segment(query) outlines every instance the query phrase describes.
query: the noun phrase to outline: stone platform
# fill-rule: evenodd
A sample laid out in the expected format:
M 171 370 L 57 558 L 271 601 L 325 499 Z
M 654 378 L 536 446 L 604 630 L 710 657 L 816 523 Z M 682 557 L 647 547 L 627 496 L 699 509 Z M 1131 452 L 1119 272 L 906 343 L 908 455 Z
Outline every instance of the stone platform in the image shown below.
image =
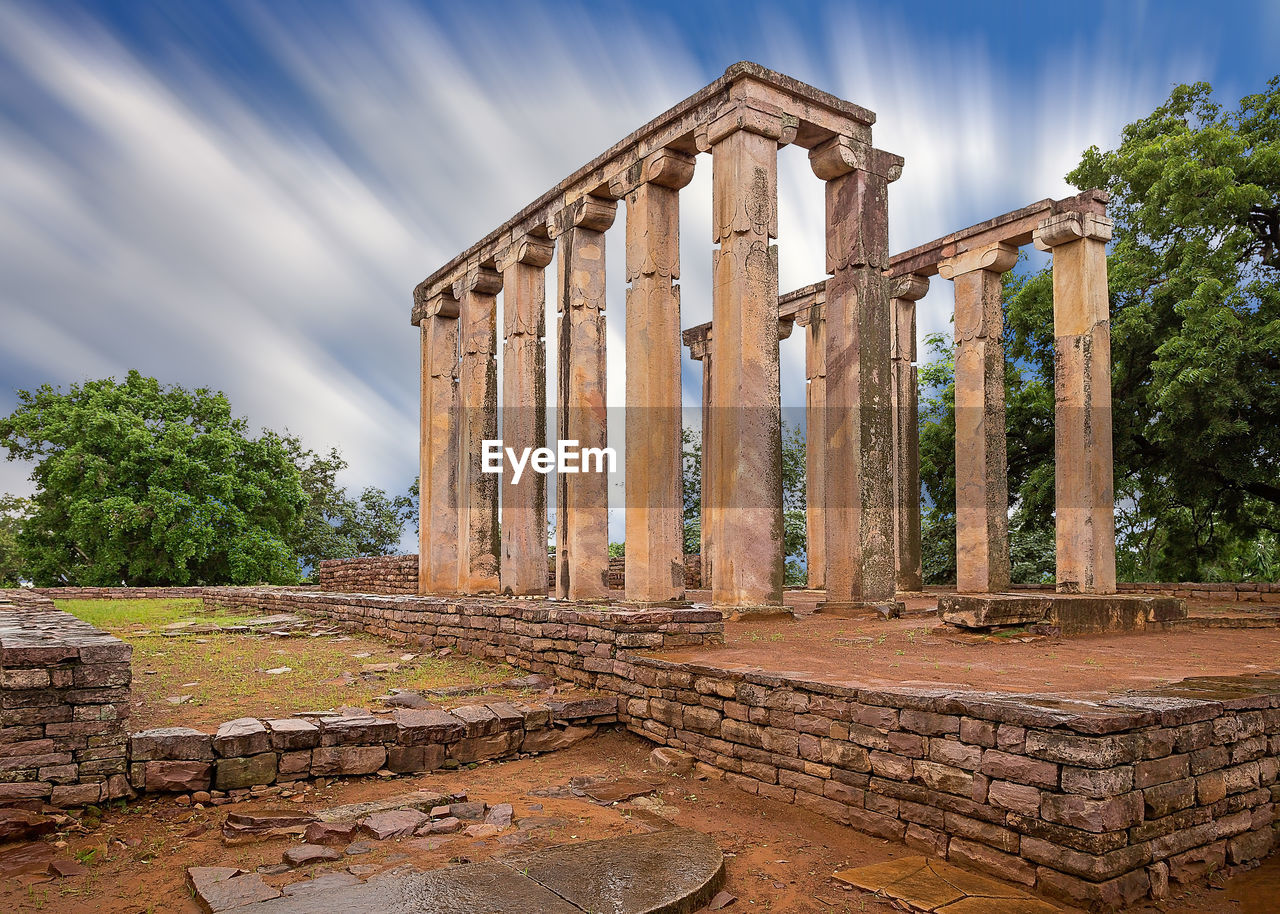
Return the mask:
M 992 593 L 988 594 L 942 594 L 938 600 L 938 614 L 944 623 L 972 629 L 980 629 L 1041 624 L 1053 626 L 1063 635 L 1142 630 L 1185 619 L 1188 613 L 1183 599 L 1165 596 L 1108 594 L 1032 594 Z
M 606 911 L 610 914 L 687 914 L 708 903 L 724 879 L 724 859 L 713 839 L 689 829 L 674 828 L 646 834 L 559 846 L 478 863 L 424 872 L 389 871 L 361 883 L 323 878 L 289 886 L 292 893 L 234 907 L 244 914 L 294 914 L 411 912 L 418 914 L 575 914 Z M 218 899 L 262 898 L 261 892 L 277 893 L 256 875 L 233 875 L 229 879 L 193 881 L 202 902 L 210 910 L 219 910 Z

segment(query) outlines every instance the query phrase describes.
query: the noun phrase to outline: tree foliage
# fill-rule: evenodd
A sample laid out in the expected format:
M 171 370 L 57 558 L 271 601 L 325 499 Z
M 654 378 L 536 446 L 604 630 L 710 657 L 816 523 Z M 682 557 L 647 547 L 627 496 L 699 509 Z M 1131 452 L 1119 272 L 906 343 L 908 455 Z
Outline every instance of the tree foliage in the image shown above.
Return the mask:
M 1280 294 L 1280 79 L 1272 79 L 1266 92 L 1247 97 L 1231 112 L 1212 101 L 1209 85 L 1179 86 L 1154 113 L 1126 127 L 1116 150 L 1089 149 L 1067 179 L 1079 188 L 1101 187 L 1112 193 L 1109 212 L 1117 225 L 1107 261 L 1112 315 L 1113 425 L 1117 504 L 1118 574 L 1125 580 L 1214 580 L 1274 578 L 1280 560 L 1275 547 L 1280 518 Z M 1051 268 L 1026 276 L 1009 275 L 1005 296 L 1011 543 L 1015 580 L 1034 581 L 1053 571 L 1053 316 Z M 939 582 L 955 572 L 942 558 L 954 554 L 954 405 L 950 360 L 943 358 L 922 369 L 921 435 L 922 479 L 931 502 L 925 521 L 926 579 Z M 940 338 L 929 341 L 936 354 L 951 346 Z
M 0 441 L 11 459 L 32 460 L 36 493 L 27 506 L 9 498 L 0 504 L 0 580 L 23 579 L 39 585 L 119 585 L 292 583 L 321 559 L 387 553 L 397 546 L 409 499 L 371 487 L 351 498 L 335 479 L 346 463 L 336 449 L 323 456 L 307 449 L 296 436 L 264 430 L 254 437 L 222 392 L 163 385 L 134 371 L 122 383 L 110 378 L 71 386 L 66 392 L 46 385 L 34 391 L 18 391 L 19 406 L 0 422 Z

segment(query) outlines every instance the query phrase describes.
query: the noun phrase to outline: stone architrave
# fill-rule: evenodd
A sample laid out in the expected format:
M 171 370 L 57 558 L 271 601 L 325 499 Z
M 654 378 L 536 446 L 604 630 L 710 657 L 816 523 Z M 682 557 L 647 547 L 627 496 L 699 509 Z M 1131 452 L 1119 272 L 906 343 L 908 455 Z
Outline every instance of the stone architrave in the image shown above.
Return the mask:
M 420 433 L 420 509 L 419 594 L 446 594 L 456 592 L 458 581 L 457 450 L 458 389 L 458 303 L 449 290 L 431 297 L 425 304 L 421 319 L 422 391 Z
M 956 352 L 955 356 L 957 587 L 959 593 L 986 593 L 1007 590 L 1010 582 L 1004 380 L 1003 322 L 1001 298 L 1002 275 L 1017 262 L 1017 248 L 1002 241 L 956 255 L 939 263 L 939 275 L 954 282 Z
M 713 257 L 713 318 L 716 352 L 712 367 L 712 401 L 714 436 L 704 444 L 704 460 L 711 466 L 712 602 L 731 615 L 763 611 L 782 612 L 783 557 L 780 389 L 777 306 L 778 292 L 777 248 L 769 243 L 777 234 L 777 149 L 795 137 L 785 118 L 753 118 L 731 109 L 710 125 L 706 138 L 713 156 L 713 240 L 719 245 Z
M 888 615 L 896 613 L 892 455 L 893 429 L 891 402 L 891 329 L 888 282 L 883 272 L 888 266 L 887 185 L 901 174 L 902 160 L 849 137 L 837 136 L 809 152 L 814 173 L 826 183 L 826 266 L 830 277 L 825 284 L 826 364 L 826 465 L 828 469 L 824 508 L 826 519 L 826 600 L 818 611 L 856 614 L 869 610 Z
M 701 362 L 702 368 L 701 427 L 700 526 L 700 568 L 702 589 L 710 589 L 712 585 L 713 561 L 714 550 L 712 543 L 710 515 L 711 511 L 713 469 L 707 456 L 710 444 L 715 439 L 712 424 L 714 415 L 712 389 L 712 331 L 709 323 L 703 327 L 684 331 L 683 338 L 692 360 Z
M 1109 303 L 1105 244 L 1112 236 L 1112 220 L 1092 213 L 1067 213 L 1046 219 L 1034 233 L 1036 247 L 1052 252 L 1055 353 L 1055 388 L 1056 576 L 1058 593 L 1116 593 Z
M 680 292 L 679 283 L 679 191 L 693 178 L 694 157 L 663 149 L 640 163 L 639 183 L 626 191 L 626 277 L 628 283 L 626 321 L 626 445 L 625 456 L 626 526 L 625 595 L 628 602 L 667 603 L 685 599 L 683 534 Z
M 459 375 L 458 538 L 458 592 L 467 594 L 496 593 L 499 589 L 499 574 L 498 475 L 482 471 L 482 441 L 498 439 L 497 397 L 497 332 L 496 323 L 497 293 L 502 289 L 502 275 L 490 266 L 474 265 L 452 287 L 459 304 L 459 332 L 461 355 Z
M 554 248 L 546 238 L 527 236 L 514 241 L 497 256 L 497 265 L 503 276 L 503 392 L 501 409 L 503 446 L 521 452 L 546 446 L 545 268 L 550 262 Z M 510 467 L 505 462 L 502 481 L 500 586 L 502 593 L 519 596 L 545 596 L 548 590 L 546 476 L 527 466 L 518 484 Z
M 577 441 L 577 448 L 603 450 L 608 444 L 606 404 L 605 231 L 614 223 L 617 201 L 588 195 L 561 211 L 551 231 L 559 246 L 557 433 L 561 441 Z M 605 472 L 561 472 L 557 474 L 556 541 L 556 597 L 577 601 L 608 599 L 608 476 L 606 463 Z
M 796 322 L 808 329 L 805 337 L 806 397 L 806 529 L 807 585 L 810 590 L 825 589 L 826 558 L 825 499 L 827 467 L 826 462 L 826 327 L 822 312 L 826 292 L 816 293 L 810 307 L 797 316 Z
M 927 293 L 929 282 L 927 277 L 915 273 L 893 280 L 891 288 L 892 336 L 891 344 L 894 433 L 895 533 L 896 585 L 899 592 L 910 593 L 923 591 L 921 529 L 916 322 L 916 302 Z

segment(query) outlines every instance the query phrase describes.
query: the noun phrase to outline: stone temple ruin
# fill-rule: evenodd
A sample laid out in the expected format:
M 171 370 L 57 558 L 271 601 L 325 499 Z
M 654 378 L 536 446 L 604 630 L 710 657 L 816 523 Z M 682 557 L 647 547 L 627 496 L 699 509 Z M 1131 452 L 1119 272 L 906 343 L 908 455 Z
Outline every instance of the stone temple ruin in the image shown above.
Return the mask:
M 806 329 L 809 587 L 826 591 L 819 612 L 894 615 L 896 593 L 922 590 L 915 310 L 935 273 L 955 283 L 957 593 L 940 607 L 947 621 L 978 626 L 1051 620 L 1097 628 L 1173 619 L 1184 611 L 1177 600 L 1116 595 L 1111 439 L 1109 314 L 1105 245 L 1111 234 L 1104 191 L 1036 203 L 890 257 L 886 196 L 904 161 L 871 145 L 872 112 L 756 65 L 740 62 L 715 82 L 619 142 L 417 285 L 412 316 L 422 341 L 420 594 L 497 594 L 596 603 L 609 600 L 607 480 L 600 472 L 558 476 L 554 590 L 544 568 L 547 522 L 545 476 L 529 472 L 517 483 L 480 471 L 480 442 L 497 437 L 500 410 L 506 447 L 537 448 L 545 445 L 545 270 L 559 246 L 557 436 L 596 448 L 605 446 L 605 235 L 622 200 L 626 210 L 626 603 L 674 605 L 686 599 L 681 529 L 681 449 L 679 192 L 691 181 L 697 154 L 710 152 L 713 172 L 713 322 L 683 331 L 683 342 L 703 367 L 702 573 L 714 606 L 729 618 L 784 611 L 779 342 L 797 322 Z M 1054 256 L 1057 597 L 1011 595 L 1000 277 L 1016 263 L 1018 248 L 1031 242 Z M 803 146 L 826 191 L 826 280 L 778 297 L 776 151 L 791 143 Z M 497 293 L 503 294 L 503 390 L 497 388 Z

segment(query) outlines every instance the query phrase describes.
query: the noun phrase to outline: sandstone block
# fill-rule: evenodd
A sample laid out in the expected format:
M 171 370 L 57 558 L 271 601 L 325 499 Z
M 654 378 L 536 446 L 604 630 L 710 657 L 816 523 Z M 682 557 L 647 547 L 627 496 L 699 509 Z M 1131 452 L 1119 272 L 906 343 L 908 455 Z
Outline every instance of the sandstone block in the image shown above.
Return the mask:
M 271 784 L 275 782 L 278 772 L 278 761 L 275 753 L 267 751 L 259 754 L 246 757 L 222 758 L 216 762 L 213 787 L 223 791 Z M 264 741 L 266 738 L 265 727 L 261 735 Z
M 135 785 L 150 792 L 190 792 L 210 789 L 212 766 L 208 761 L 148 761 L 143 766 L 143 783 Z
M 320 731 L 318 727 L 309 721 L 297 718 L 267 720 L 266 725 L 270 731 L 272 748 L 279 751 L 294 751 L 313 748 L 319 745 Z
M 53 786 L 50 798 L 50 804 L 62 808 L 76 807 L 100 803 L 103 784 L 96 782 L 89 783 Z
M 551 727 L 546 729 L 524 733 L 520 751 L 528 753 L 553 751 L 566 748 L 594 734 L 597 728 L 593 726 L 567 726 L 565 727 Z
M 413 746 L 454 742 L 463 737 L 466 732 L 466 726 L 461 720 L 445 711 L 399 709 L 392 714 L 397 730 L 397 740 L 400 745 Z
M 371 774 L 383 767 L 386 761 L 386 750 L 380 746 L 338 746 L 334 747 L 322 747 L 312 750 L 312 776 L 352 775 Z
M 380 720 L 371 716 L 361 717 L 324 718 L 321 722 L 321 747 L 342 747 L 366 746 L 397 741 L 397 725 L 394 720 Z
M 1041 814 L 1046 820 L 1086 831 L 1098 833 L 1127 828 L 1143 821 L 1144 808 L 1141 793 L 1131 793 L 1116 797 L 1097 799 L 1071 795 L 1045 794 L 1042 799 Z
M 132 762 L 142 762 L 156 760 L 202 760 L 211 761 L 214 757 L 212 736 L 195 729 L 183 727 L 169 727 L 148 730 L 133 734 L 129 742 L 129 752 Z
M 269 733 L 261 721 L 253 718 L 241 718 L 224 723 L 218 729 L 213 738 L 213 746 L 215 754 L 224 758 L 232 758 L 255 755 L 267 752 L 271 746 Z

